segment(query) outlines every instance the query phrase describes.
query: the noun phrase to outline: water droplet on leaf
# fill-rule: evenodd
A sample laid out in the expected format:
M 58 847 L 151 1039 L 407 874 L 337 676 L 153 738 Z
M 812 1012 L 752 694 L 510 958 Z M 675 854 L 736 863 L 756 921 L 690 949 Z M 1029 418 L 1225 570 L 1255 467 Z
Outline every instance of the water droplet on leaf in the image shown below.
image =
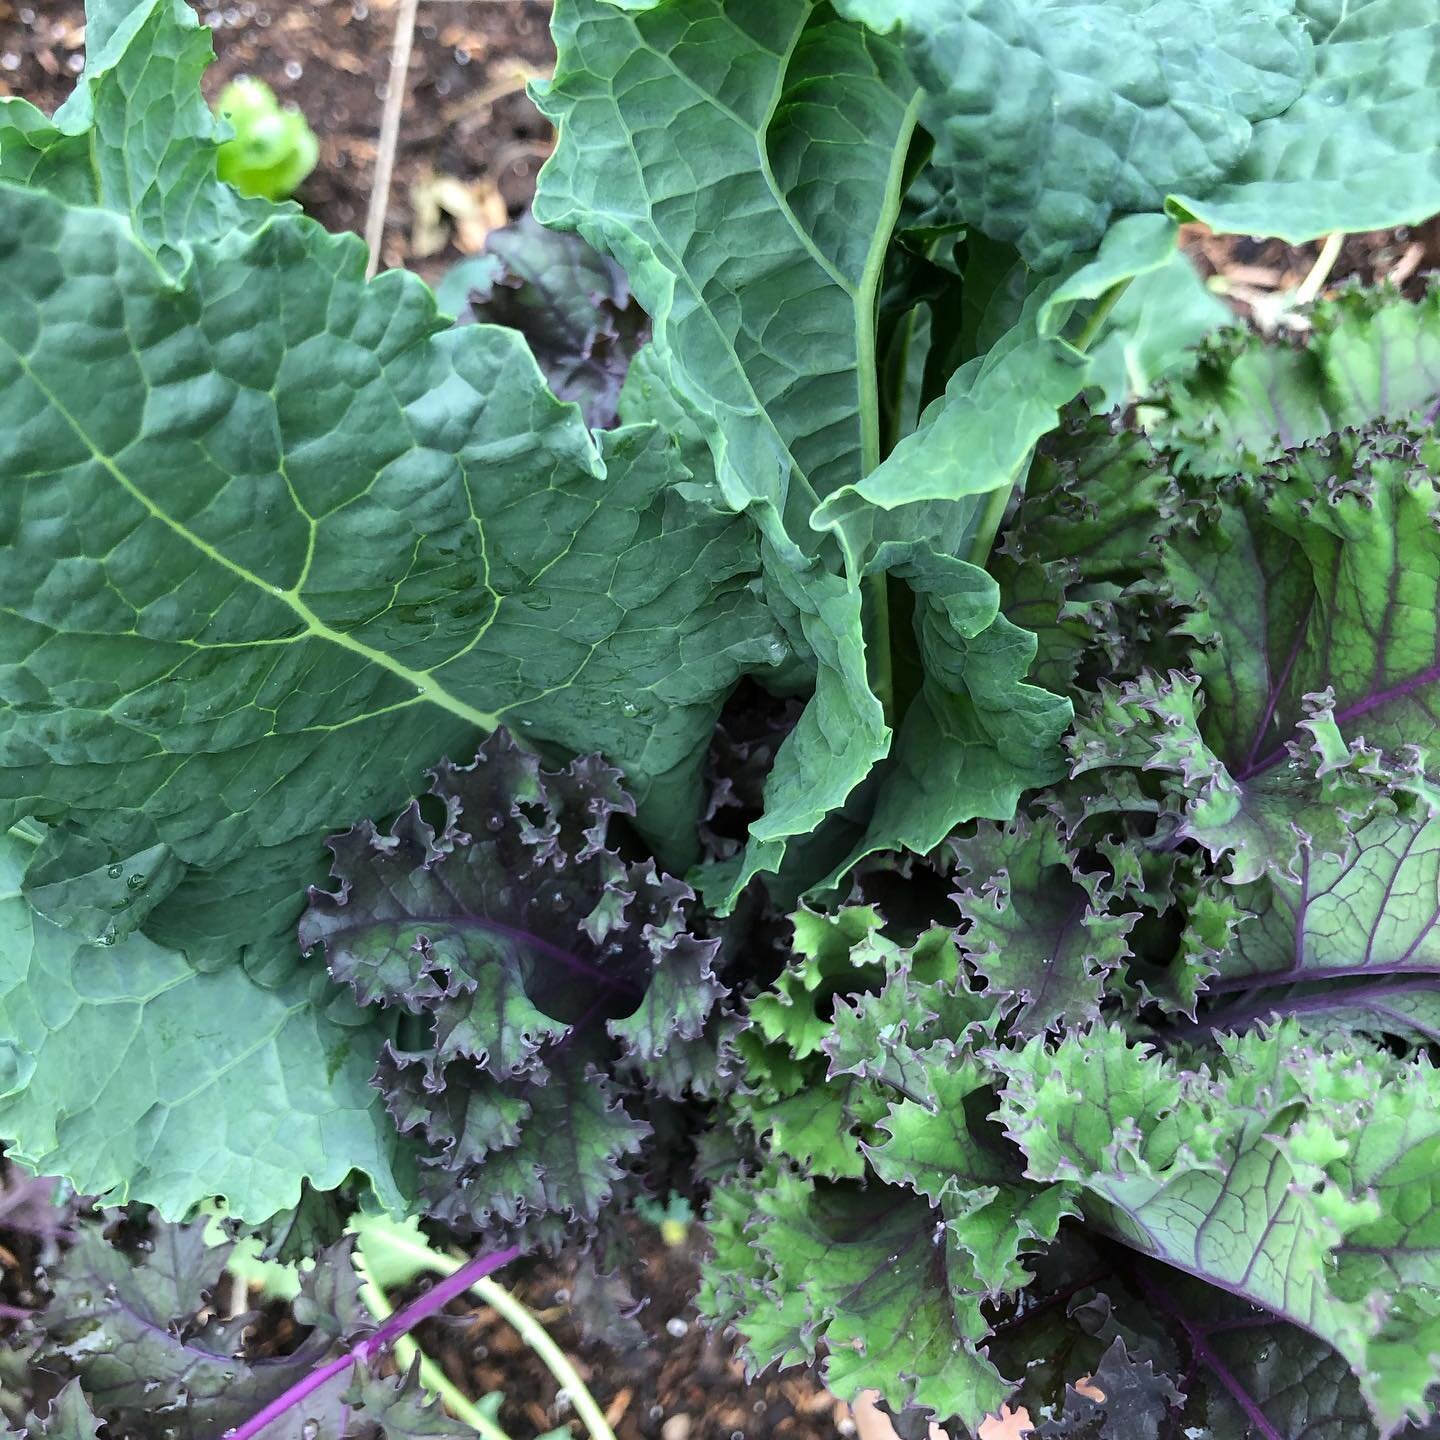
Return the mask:
M 119 878 L 123 872 L 123 865 L 119 863 L 114 863 L 107 867 L 107 874 L 109 878 L 114 879 Z

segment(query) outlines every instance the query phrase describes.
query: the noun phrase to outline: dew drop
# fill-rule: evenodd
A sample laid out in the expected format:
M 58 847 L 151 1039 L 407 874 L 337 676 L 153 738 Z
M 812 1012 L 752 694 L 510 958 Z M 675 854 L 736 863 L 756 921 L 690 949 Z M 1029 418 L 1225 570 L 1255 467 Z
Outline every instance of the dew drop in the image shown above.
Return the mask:
M 504 818 L 500 814 L 496 813 L 490 816 L 486 821 L 486 828 L 492 832 L 498 832 L 504 828 Z
M 320 1422 L 315 1419 L 308 1419 L 303 1422 L 301 1429 L 302 1440 L 317 1440 L 320 1432 Z
M 143 874 L 138 872 L 128 877 L 127 882 L 127 888 L 133 891 L 137 891 L 143 888 L 147 881 L 147 877 Z
M 117 863 L 107 866 L 107 875 L 112 879 L 118 879 L 123 873 L 124 865 Z
M 116 932 L 113 926 L 109 926 L 98 938 L 97 943 L 103 947 L 112 947 L 116 942 Z
M 284 72 L 287 78 L 292 81 L 297 81 L 303 76 L 303 65 L 298 61 L 292 60 L 287 62 L 284 68 Z
M 621 705 L 622 714 L 631 719 L 639 713 L 639 708 L 634 702 L 626 701 Z

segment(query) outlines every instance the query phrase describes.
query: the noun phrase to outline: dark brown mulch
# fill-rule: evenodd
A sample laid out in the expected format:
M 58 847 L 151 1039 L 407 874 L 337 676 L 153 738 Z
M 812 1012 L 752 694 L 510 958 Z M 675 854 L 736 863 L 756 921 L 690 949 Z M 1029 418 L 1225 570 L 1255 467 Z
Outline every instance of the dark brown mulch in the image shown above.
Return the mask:
M 572 1361 L 620 1440 L 835 1440 L 837 1434 L 853 1433 L 848 1411 L 802 1369 L 748 1383 L 729 1345 L 707 1334 L 689 1301 L 697 1285 L 697 1261 L 690 1248 L 665 1246 L 656 1231 L 646 1226 L 638 1235 L 645 1281 L 636 1291 L 645 1304 L 636 1317 L 646 1336 L 643 1345 L 623 1350 L 582 1336 L 572 1312 L 573 1262 L 542 1262 L 504 1280 L 540 1318 Z M 430 1323 L 417 1331 L 417 1338 L 468 1394 L 505 1393 L 499 1422 L 517 1440 L 563 1426 L 581 1438 L 586 1430 L 563 1399 L 557 1404 L 557 1382 L 509 1324 L 492 1311 L 455 1304 L 451 1313 L 465 1318 Z
M 1204 277 L 1221 277 L 1220 289 L 1241 315 L 1262 320 L 1267 300 L 1298 288 L 1310 272 L 1323 249 L 1320 240 L 1293 247 L 1275 239 L 1213 235 L 1197 224 L 1182 228 L 1182 243 Z M 1390 282 L 1411 298 L 1419 298 L 1440 265 L 1440 220 L 1440 216 L 1419 226 L 1346 235 L 1326 285 L 1326 290 L 1345 279 L 1373 286 Z

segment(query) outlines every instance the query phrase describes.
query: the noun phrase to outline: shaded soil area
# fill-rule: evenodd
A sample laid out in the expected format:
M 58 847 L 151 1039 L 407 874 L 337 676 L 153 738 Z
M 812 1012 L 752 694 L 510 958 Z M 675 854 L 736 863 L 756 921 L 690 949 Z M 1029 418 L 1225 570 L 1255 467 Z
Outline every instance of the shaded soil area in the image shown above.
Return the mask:
M 643 1282 L 635 1288 L 643 1301 L 629 1345 L 617 1346 L 583 1335 L 574 1311 L 575 1281 L 572 1263 L 539 1262 L 513 1286 L 568 1354 L 620 1440 L 821 1440 L 854 1433 L 847 1407 L 828 1395 L 813 1376 L 797 1369 L 748 1383 L 729 1345 L 708 1334 L 689 1303 L 697 1284 L 697 1257 L 689 1246 L 669 1248 L 652 1228 L 637 1234 Z M 421 1345 L 442 1362 L 449 1376 L 470 1393 L 505 1392 L 499 1421 L 516 1440 L 568 1424 L 574 1415 L 552 1376 L 506 1321 L 488 1309 L 470 1310 L 457 1304 L 461 1319 L 430 1323 L 416 1332 Z M 568 1427 L 578 1436 L 585 1430 L 577 1420 Z

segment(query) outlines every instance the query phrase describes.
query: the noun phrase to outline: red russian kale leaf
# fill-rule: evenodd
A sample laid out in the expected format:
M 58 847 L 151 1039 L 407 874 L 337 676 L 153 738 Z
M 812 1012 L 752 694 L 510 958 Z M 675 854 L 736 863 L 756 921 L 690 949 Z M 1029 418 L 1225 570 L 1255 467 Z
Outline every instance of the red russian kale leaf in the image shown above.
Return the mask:
M 611 831 L 634 811 L 617 772 L 593 756 L 551 772 L 501 732 L 489 740 L 469 767 L 440 766 L 427 801 L 410 805 L 384 833 L 368 823 L 331 839 L 336 892 L 314 891 L 301 927 L 302 945 L 323 947 L 333 976 L 352 987 L 358 999 L 396 1012 L 396 1037 L 382 1056 L 376 1078 L 393 1116 L 420 1149 L 420 1198 L 433 1217 L 464 1228 L 555 1236 L 562 1225 L 596 1221 L 650 1130 L 632 1080 L 671 1078 L 687 1047 L 701 1043 L 722 988 L 711 969 L 719 944 L 689 930 L 690 888 L 644 861 L 623 859 Z

